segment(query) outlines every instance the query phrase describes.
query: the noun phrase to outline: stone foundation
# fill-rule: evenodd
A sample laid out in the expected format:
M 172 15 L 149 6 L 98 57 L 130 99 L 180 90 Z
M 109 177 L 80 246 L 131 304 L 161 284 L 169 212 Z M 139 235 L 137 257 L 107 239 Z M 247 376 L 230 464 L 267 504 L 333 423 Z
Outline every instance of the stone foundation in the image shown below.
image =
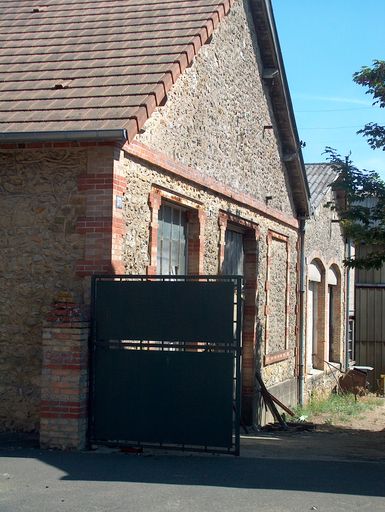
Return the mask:
M 292 408 L 296 406 L 298 402 L 298 385 L 297 380 L 294 378 L 268 388 L 268 391 L 286 406 Z M 258 402 L 256 424 L 259 425 L 264 425 L 268 423 L 276 421 L 271 414 L 269 409 L 266 409 L 264 403 L 260 394 L 258 394 Z M 278 405 L 277 408 L 281 415 L 284 412 Z M 285 413 L 287 421 L 290 421 L 290 417 Z

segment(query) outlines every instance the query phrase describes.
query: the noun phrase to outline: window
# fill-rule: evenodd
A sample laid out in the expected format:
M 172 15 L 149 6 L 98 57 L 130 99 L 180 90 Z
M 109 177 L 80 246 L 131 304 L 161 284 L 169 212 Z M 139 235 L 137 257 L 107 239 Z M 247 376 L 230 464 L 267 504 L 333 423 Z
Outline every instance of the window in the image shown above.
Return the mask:
M 342 333 L 342 328 L 341 323 L 343 320 L 343 316 L 341 313 L 341 285 L 340 272 L 337 265 L 333 264 L 328 270 L 327 274 L 328 286 L 327 306 L 328 308 L 328 328 L 327 333 L 328 361 L 337 363 L 341 363 L 342 355 L 341 339 Z
M 244 275 L 244 256 L 243 237 L 243 233 L 231 229 L 227 229 L 225 235 L 225 243 L 224 258 L 222 270 L 222 273 L 226 275 Z
M 324 356 L 321 349 L 324 332 L 322 328 L 324 303 L 322 295 L 323 285 L 324 279 L 322 270 L 319 264 L 313 260 L 308 269 L 307 309 L 307 345 L 306 349 L 307 359 L 307 370 L 311 373 L 313 369 L 322 369 Z
M 334 301 L 335 303 L 334 294 L 334 286 L 328 284 L 328 303 L 329 313 L 328 317 L 329 327 L 328 331 L 329 345 L 329 356 L 328 360 L 332 362 L 336 361 L 336 357 L 334 353 L 335 352 L 334 327 Z
M 308 294 L 308 320 L 307 341 L 308 339 L 307 355 L 308 361 L 307 365 L 309 369 L 315 368 L 317 365 L 317 354 L 318 332 L 318 302 L 319 286 L 318 282 L 314 281 L 309 281 Z
M 176 205 L 166 203 L 161 205 L 159 210 L 158 225 L 157 268 L 157 274 L 174 275 L 181 275 L 186 274 L 187 264 L 187 225 L 188 227 L 186 210 Z

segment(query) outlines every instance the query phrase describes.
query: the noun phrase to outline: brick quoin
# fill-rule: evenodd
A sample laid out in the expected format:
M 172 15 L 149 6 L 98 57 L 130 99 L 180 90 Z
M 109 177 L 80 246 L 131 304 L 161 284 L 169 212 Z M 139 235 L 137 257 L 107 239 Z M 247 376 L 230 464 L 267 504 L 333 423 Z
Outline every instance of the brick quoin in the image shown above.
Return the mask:
M 84 195 L 86 200 L 86 215 L 77 219 L 76 231 L 85 237 L 85 251 L 84 258 L 76 262 L 76 274 L 82 278 L 94 274 L 124 274 L 124 266 L 122 254 L 123 250 L 123 239 L 125 232 L 125 225 L 122 214 L 123 210 L 118 206 L 119 200 L 124 196 L 127 186 L 127 181 L 118 164 L 118 154 L 121 149 L 119 145 L 109 143 L 105 145 L 101 144 L 99 150 L 96 144 L 88 165 L 87 172 L 78 177 L 78 191 Z

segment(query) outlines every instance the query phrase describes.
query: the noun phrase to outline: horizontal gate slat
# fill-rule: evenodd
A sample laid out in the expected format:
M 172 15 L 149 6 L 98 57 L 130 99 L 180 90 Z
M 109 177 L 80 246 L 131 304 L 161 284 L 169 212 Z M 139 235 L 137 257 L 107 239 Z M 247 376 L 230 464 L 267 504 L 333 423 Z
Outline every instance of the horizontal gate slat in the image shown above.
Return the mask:
M 158 281 L 136 282 L 124 282 L 102 281 L 97 284 L 96 297 L 96 339 L 128 339 L 133 340 L 192 341 L 232 343 L 234 337 L 233 324 L 234 285 L 230 282 L 203 283 L 199 282 L 162 282 Z

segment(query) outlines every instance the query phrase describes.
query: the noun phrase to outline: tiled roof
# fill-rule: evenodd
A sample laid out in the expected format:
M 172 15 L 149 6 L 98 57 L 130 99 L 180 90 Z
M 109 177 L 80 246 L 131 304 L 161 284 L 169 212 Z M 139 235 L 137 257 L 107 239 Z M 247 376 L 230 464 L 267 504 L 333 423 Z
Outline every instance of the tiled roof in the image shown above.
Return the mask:
M 330 186 L 338 177 L 338 171 L 335 170 L 331 164 L 325 163 L 313 163 L 311 164 L 305 164 L 306 171 L 310 192 L 310 203 L 313 210 L 317 208 L 321 203 L 328 191 Z
M 0 0 L 0 133 L 126 129 L 130 141 L 166 94 L 177 78 L 192 61 L 199 49 L 208 39 L 220 20 L 229 10 L 232 0 L 47 0 L 40 2 L 33 0 Z

